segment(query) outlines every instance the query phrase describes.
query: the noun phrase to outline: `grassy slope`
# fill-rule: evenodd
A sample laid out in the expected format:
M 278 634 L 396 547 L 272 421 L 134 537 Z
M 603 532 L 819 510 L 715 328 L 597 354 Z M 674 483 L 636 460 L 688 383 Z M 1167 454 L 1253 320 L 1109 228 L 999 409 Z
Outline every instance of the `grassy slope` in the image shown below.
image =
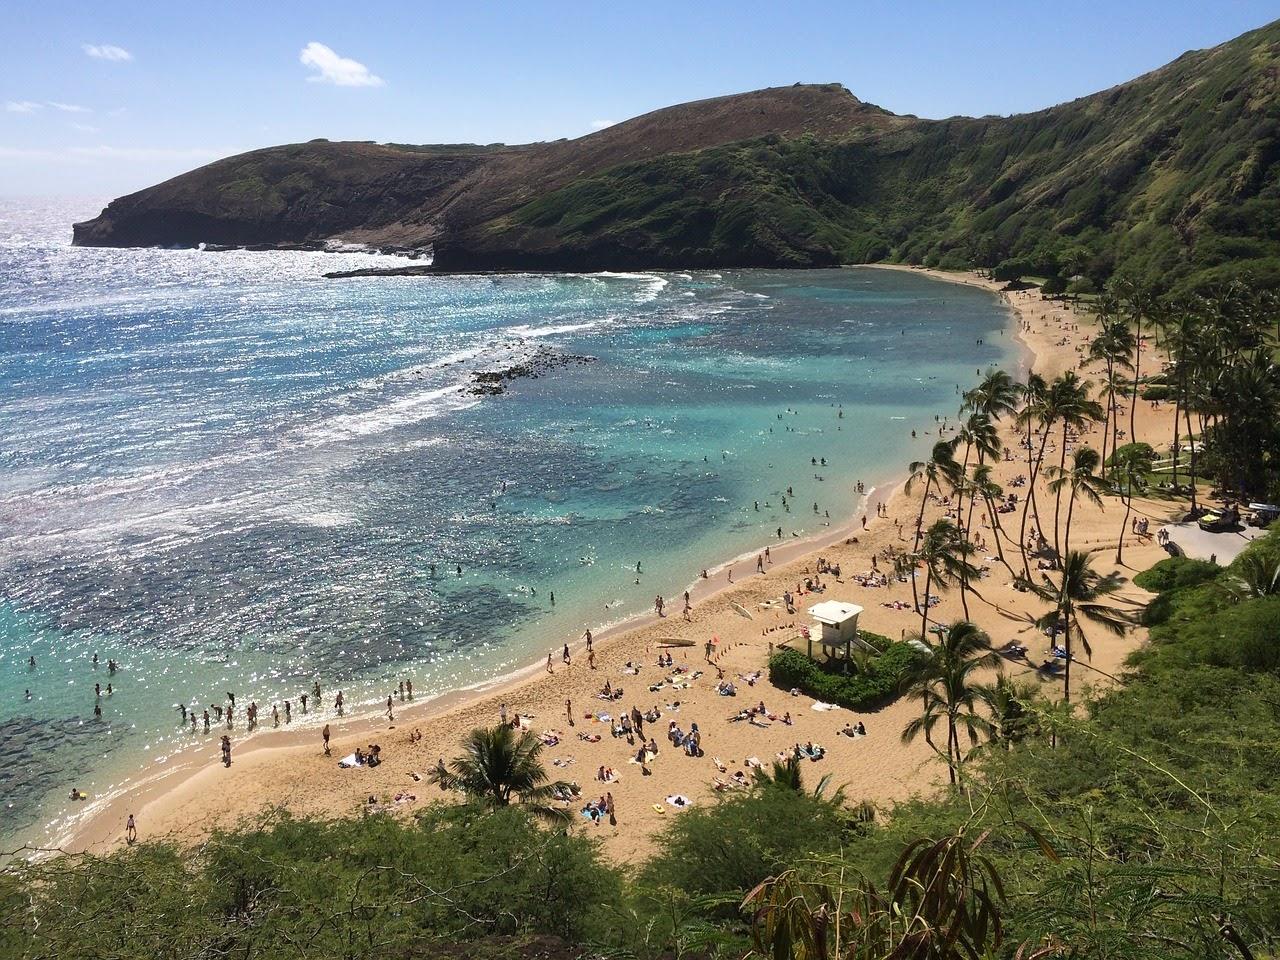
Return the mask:
M 624 165 L 549 193 L 487 224 L 463 240 L 464 254 L 498 259 L 558 253 L 657 265 L 815 265 L 888 259 L 959 267 L 1027 256 L 1041 272 L 1087 273 L 1100 280 L 1122 268 L 1166 285 L 1199 283 L 1245 272 L 1280 283 L 1280 102 L 1277 78 L 1280 24 L 1273 24 L 1215 49 L 1193 53 L 1128 84 L 1037 113 L 1005 118 L 957 119 L 857 134 L 842 140 L 778 136 Z

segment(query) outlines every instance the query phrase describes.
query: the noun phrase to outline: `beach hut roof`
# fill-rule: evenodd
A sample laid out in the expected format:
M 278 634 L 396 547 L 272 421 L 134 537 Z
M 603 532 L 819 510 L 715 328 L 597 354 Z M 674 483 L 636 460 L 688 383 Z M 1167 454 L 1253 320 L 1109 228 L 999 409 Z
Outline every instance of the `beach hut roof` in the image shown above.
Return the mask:
M 812 618 L 821 623 L 837 626 L 855 618 L 862 612 L 863 608 L 855 604 L 836 601 L 824 601 L 812 606 L 809 611 Z

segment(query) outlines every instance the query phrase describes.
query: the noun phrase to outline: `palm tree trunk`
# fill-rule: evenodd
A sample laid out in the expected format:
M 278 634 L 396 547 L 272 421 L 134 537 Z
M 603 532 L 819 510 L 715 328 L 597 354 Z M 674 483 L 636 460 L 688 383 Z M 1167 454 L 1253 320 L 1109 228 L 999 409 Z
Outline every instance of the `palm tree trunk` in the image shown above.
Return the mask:
M 1196 477 L 1196 442 L 1192 432 L 1191 413 L 1188 405 L 1185 409 L 1187 428 L 1188 442 L 1190 450 L 1190 468 L 1191 506 L 1192 510 L 1196 510 L 1197 500 L 1197 494 L 1195 481 Z M 1202 430 L 1201 439 L 1205 435 Z
M 913 557 L 918 554 L 922 532 L 923 518 L 932 477 L 926 474 L 926 485 L 922 496 L 921 505 L 917 520 L 913 551 Z M 920 608 L 916 574 L 918 561 L 913 561 L 911 575 L 911 583 L 915 610 Z
M 928 637 L 927 626 L 929 603 L 928 604 L 931 585 L 932 573 L 932 567 L 926 566 L 927 574 L 926 572 L 925 594 L 924 603 L 920 606 L 922 618 L 922 622 L 921 635 L 922 639 Z
M 1127 528 L 1131 510 L 1132 502 L 1132 479 L 1129 475 L 1126 479 L 1128 483 L 1128 488 L 1122 496 L 1126 507 L 1121 527 L 1116 556 L 1116 564 L 1123 564 L 1122 556 L 1123 540 Z
M 1057 557 L 1055 564 L 1060 562 L 1063 554 L 1060 548 L 1059 533 L 1059 524 L 1060 504 L 1062 488 L 1060 486 L 1055 496 L 1054 527 L 1054 547 Z M 1068 430 L 1068 422 L 1064 419 L 1062 444 L 1060 454 L 1059 475 L 1064 470 Z
M 1011 577 L 1016 577 L 1004 554 L 1001 541 L 1002 537 L 1007 537 L 998 518 L 998 512 L 994 504 L 993 498 L 984 490 L 983 495 L 992 523 L 994 537 L 997 548 L 997 554 L 1001 563 L 1005 566 Z
M 1069 505 L 1064 533 L 1063 553 L 1064 557 L 1069 551 L 1070 547 L 1070 537 L 1074 506 L 1077 498 L 1075 489 L 1073 487 L 1069 501 Z
M 1037 530 L 1040 526 L 1036 497 L 1035 496 L 1036 482 L 1048 437 L 1049 428 L 1046 424 L 1045 434 L 1034 462 L 1031 461 L 1030 446 L 1028 450 L 1029 469 L 1028 490 L 1028 497 L 1023 509 L 1020 525 L 1020 542 L 1023 552 L 1025 578 L 1030 579 L 1029 560 L 1026 548 L 1026 526 L 1029 515 L 1034 511 L 1036 518 Z
M 1064 647 L 1066 654 L 1064 673 L 1064 702 L 1070 703 L 1070 682 L 1072 659 L 1072 646 L 1071 613 L 1070 607 L 1067 607 L 1064 618 L 1066 626 Z
M 1142 353 L 1141 314 L 1135 313 L 1136 328 L 1134 377 L 1130 408 L 1130 429 L 1128 439 L 1130 443 L 1137 442 L 1136 431 L 1136 406 L 1139 393 L 1141 357 Z
M 950 785 L 954 788 L 958 786 L 960 757 L 957 732 L 953 714 L 948 712 L 948 753 Z

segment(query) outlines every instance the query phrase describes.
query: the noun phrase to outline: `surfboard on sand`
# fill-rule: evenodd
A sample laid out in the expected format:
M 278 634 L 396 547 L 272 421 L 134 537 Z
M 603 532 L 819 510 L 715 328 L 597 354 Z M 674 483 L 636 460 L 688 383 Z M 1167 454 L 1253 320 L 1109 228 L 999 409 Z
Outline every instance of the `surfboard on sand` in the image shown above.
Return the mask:
M 661 637 L 656 641 L 660 647 L 691 647 L 695 645 L 695 641 L 690 639 L 671 637 Z
M 734 602 L 731 605 L 734 610 L 739 614 L 749 620 L 755 619 L 750 611 L 739 603 Z

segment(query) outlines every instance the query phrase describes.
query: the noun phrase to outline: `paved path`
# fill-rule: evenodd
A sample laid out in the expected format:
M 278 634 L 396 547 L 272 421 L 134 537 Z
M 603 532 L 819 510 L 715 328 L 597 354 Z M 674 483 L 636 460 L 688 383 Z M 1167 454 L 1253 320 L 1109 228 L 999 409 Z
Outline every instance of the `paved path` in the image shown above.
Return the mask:
M 1251 540 L 1264 535 L 1266 531 L 1246 525 L 1241 532 L 1212 533 L 1201 530 L 1196 522 L 1170 524 L 1164 527 L 1172 541 L 1183 554 L 1194 559 L 1215 559 L 1219 565 L 1226 566 L 1238 556 L 1249 544 Z

